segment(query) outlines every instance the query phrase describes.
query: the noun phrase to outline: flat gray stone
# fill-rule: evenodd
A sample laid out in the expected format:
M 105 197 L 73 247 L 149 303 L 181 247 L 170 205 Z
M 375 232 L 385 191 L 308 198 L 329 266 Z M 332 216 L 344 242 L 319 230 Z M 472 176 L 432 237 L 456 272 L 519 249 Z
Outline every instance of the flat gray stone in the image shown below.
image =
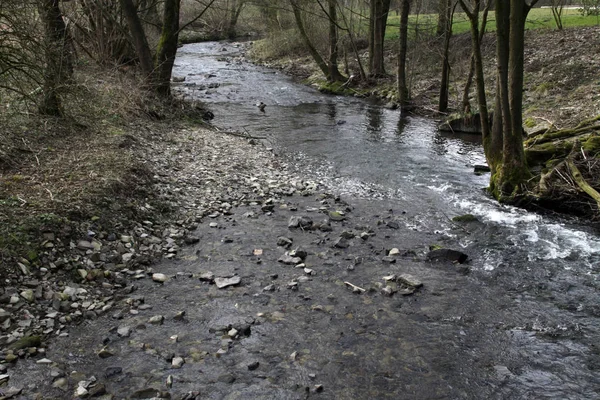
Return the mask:
M 230 278 L 215 278 L 214 281 L 216 285 L 219 289 L 225 288 L 229 286 L 233 286 L 237 285 L 241 283 L 241 279 L 238 275 Z

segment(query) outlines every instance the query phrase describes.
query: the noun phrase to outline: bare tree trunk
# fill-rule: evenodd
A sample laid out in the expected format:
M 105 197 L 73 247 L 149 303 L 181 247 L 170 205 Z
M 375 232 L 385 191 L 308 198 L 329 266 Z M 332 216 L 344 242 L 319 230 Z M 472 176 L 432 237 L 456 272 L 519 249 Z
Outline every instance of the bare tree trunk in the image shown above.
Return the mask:
M 498 60 L 498 84 L 499 88 L 497 104 L 501 106 L 496 112 L 502 114 L 501 118 L 496 116 L 495 120 L 494 135 L 502 135 L 501 162 L 497 163 L 497 167 L 491 179 L 491 191 L 498 199 L 511 199 L 523 192 L 523 186 L 530 176 L 524 153 L 522 131 L 522 94 L 524 78 L 524 38 L 526 17 L 531 7 L 538 0 L 534 0 L 530 6 L 525 0 L 510 0 L 509 4 L 500 1 L 496 6 Z
M 120 0 L 120 3 L 128 23 L 130 32 L 132 37 L 142 72 L 147 80 L 151 80 L 154 73 L 154 66 L 152 54 L 141 22 L 137 13 L 137 9 L 131 0 Z
M 314 60 L 317 64 L 325 76 L 329 81 L 330 75 L 329 67 L 310 40 L 306 32 L 302 18 L 301 11 L 298 4 L 297 0 L 290 0 L 298 30 L 306 46 Z
M 372 44 L 372 51 L 370 51 L 370 76 L 385 76 L 384 59 L 384 42 L 387 23 L 387 19 L 389 12 L 390 0 L 372 0 L 372 11 L 373 15 L 371 17 L 373 25 L 372 38 L 371 36 Z
M 245 0 L 232 0 L 231 8 L 230 13 L 230 19 L 228 24 L 228 28 L 227 37 L 232 40 L 238 35 L 236 29 L 238 20 L 242 10 L 245 4 Z
M 63 19 L 59 4 L 59 0 L 40 0 L 39 7 L 40 16 L 44 24 L 45 38 L 45 52 L 46 64 L 44 73 L 43 98 L 39 106 L 40 113 L 47 115 L 58 116 L 62 115 L 61 103 L 58 94 L 61 85 L 71 78 L 73 72 L 72 57 L 67 46 L 67 29 Z
M 179 32 L 179 26 L 180 6 L 181 0 L 166 0 L 164 4 L 164 13 L 162 33 L 158 44 L 156 62 L 157 73 L 156 90 L 158 94 L 165 97 L 170 95 L 170 82 L 177 49 Z
M 454 11 L 454 7 L 450 2 L 446 2 L 447 8 L 444 12 L 446 16 L 445 20 L 446 24 L 444 28 L 444 47 L 442 65 L 442 70 L 439 101 L 438 108 L 439 112 L 444 112 L 448 110 L 449 94 L 450 68 L 449 53 L 450 43 L 452 35 L 452 24 Z
M 401 109 L 405 108 L 409 103 L 409 92 L 407 84 L 406 73 L 407 44 L 408 28 L 408 18 L 410 11 L 410 0 L 401 0 L 400 22 L 399 35 L 398 69 L 397 74 L 398 85 L 399 101 Z
M 329 47 L 330 51 L 329 56 L 329 80 L 333 82 L 346 80 L 339 71 L 338 64 L 338 41 L 337 18 L 337 0 L 328 0 L 329 32 Z
M 490 158 L 490 144 L 491 140 L 488 109 L 485 88 L 485 84 L 481 48 L 479 28 L 479 15 L 481 0 L 473 0 L 473 7 L 469 7 L 464 0 L 460 0 L 461 6 L 469 18 L 472 43 L 472 49 L 475 66 L 475 78 L 477 89 L 477 97 L 482 130 L 482 134 L 485 156 L 491 168 L 495 165 Z
M 473 53 L 470 60 L 470 66 L 467 78 L 463 92 L 462 101 L 462 113 L 466 115 L 470 114 L 471 109 L 469 95 L 470 91 L 473 81 L 475 70 L 475 61 Z M 487 19 L 491 5 L 494 3 L 494 0 L 487 0 L 482 17 L 481 27 L 479 35 L 481 45 L 485 32 L 487 23 Z
M 448 14 L 447 10 L 451 5 L 451 0 L 438 0 L 438 18 L 436 32 L 436 37 L 440 38 L 445 35 L 447 27 L 448 21 Z

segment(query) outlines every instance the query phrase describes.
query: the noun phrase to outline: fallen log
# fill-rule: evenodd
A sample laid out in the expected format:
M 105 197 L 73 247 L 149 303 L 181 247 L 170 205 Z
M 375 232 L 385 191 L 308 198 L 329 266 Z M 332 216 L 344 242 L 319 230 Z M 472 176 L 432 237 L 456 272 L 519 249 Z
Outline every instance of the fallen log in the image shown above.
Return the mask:
M 572 160 L 568 159 L 566 162 L 567 165 L 575 182 L 578 186 L 581 189 L 596 201 L 599 210 L 600 208 L 600 193 L 593 188 L 583 177 L 581 173 Z

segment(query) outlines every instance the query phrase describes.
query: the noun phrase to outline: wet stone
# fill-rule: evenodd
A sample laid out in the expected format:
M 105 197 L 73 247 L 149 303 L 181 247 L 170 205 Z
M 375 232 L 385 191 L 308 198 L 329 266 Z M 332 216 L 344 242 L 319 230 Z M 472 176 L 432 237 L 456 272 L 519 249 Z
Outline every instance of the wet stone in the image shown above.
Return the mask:
M 105 373 L 104 374 L 105 378 L 111 378 L 122 373 L 123 372 L 123 368 L 121 367 L 109 367 L 105 369 Z
M 427 254 L 426 258 L 431 261 L 444 261 L 455 262 L 461 264 L 467 261 L 468 255 L 459 251 L 454 250 L 450 249 L 436 249 L 431 251 Z
M 230 278 L 215 278 L 214 281 L 217 287 L 217 288 L 222 289 L 231 286 L 239 285 L 241 283 L 241 279 L 238 275 Z
M 257 361 L 255 361 L 247 365 L 248 370 L 253 371 L 257 369 L 260 365 L 261 364 Z
M 302 259 L 299 257 L 292 257 L 290 254 L 286 253 L 285 254 L 281 256 L 277 261 L 286 265 L 296 265 L 302 263 Z
M 402 275 L 398 276 L 397 281 L 401 283 L 410 287 L 417 288 L 423 287 L 423 283 L 419 280 L 413 276 L 408 274 L 400 274 Z
M 117 329 L 117 333 L 119 337 L 129 337 L 131 334 L 131 328 L 127 326 L 122 326 Z
M 115 355 L 106 348 L 102 348 L 98 353 L 98 357 L 102 358 L 103 359 L 108 358 L 114 356 L 112 355 Z
M 330 220 L 333 221 L 342 221 L 346 219 L 345 215 L 340 211 L 330 211 L 328 214 Z
M 174 357 L 172 360 L 171 364 L 173 368 L 179 369 L 180 368 L 184 365 L 185 361 L 184 358 L 180 357 Z
M 313 222 L 311 218 L 303 216 L 292 216 L 289 220 L 288 224 L 288 228 L 310 228 L 313 224 Z
M 151 324 L 156 325 L 162 325 L 164 321 L 164 316 L 160 315 L 157 315 L 152 317 L 147 321 Z
M 400 226 L 398 222 L 394 221 L 388 221 L 386 224 L 386 225 L 388 228 L 396 230 L 400 228 Z
M 277 238 L 277 246 L 279 246 L 287 248 L 291 246 L 293 242 L 293 239 L 281 236 Z
M 348 240 L 343 237 L 339 237 L 334 243 L 334 247 L 342 249 L 347 248 L 349 247 L 349 243 Z

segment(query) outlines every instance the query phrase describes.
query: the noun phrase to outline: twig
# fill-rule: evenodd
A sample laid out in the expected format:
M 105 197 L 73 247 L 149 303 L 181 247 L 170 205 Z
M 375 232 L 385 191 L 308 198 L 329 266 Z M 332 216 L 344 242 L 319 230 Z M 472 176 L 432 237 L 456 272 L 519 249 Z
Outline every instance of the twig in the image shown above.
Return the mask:
M 21 203 L 21 207 L 27 204 L 27 201 L 23 199 L 18 195 L 16 197 L 20 202 L 21 200 L 22 205 Z
M 366 290 L 351 283 L 347 281 L 345 281 L 344 284 L 345 284 L 353 289 L 353 292 L 362 293 L 366 292 Z
M 54 198 L 52 193 L 49 189 L 45 188 L 45 189 L 49 194 L 51 201 L 54 201 Z
M 223 133 L 239 137 L 241 137 L 249 139 L 257 139 L 259 140 L 268 138 L 261 136 L 253 136 L 236 132 L 235 132 L 220 130 L 219 133 Z

